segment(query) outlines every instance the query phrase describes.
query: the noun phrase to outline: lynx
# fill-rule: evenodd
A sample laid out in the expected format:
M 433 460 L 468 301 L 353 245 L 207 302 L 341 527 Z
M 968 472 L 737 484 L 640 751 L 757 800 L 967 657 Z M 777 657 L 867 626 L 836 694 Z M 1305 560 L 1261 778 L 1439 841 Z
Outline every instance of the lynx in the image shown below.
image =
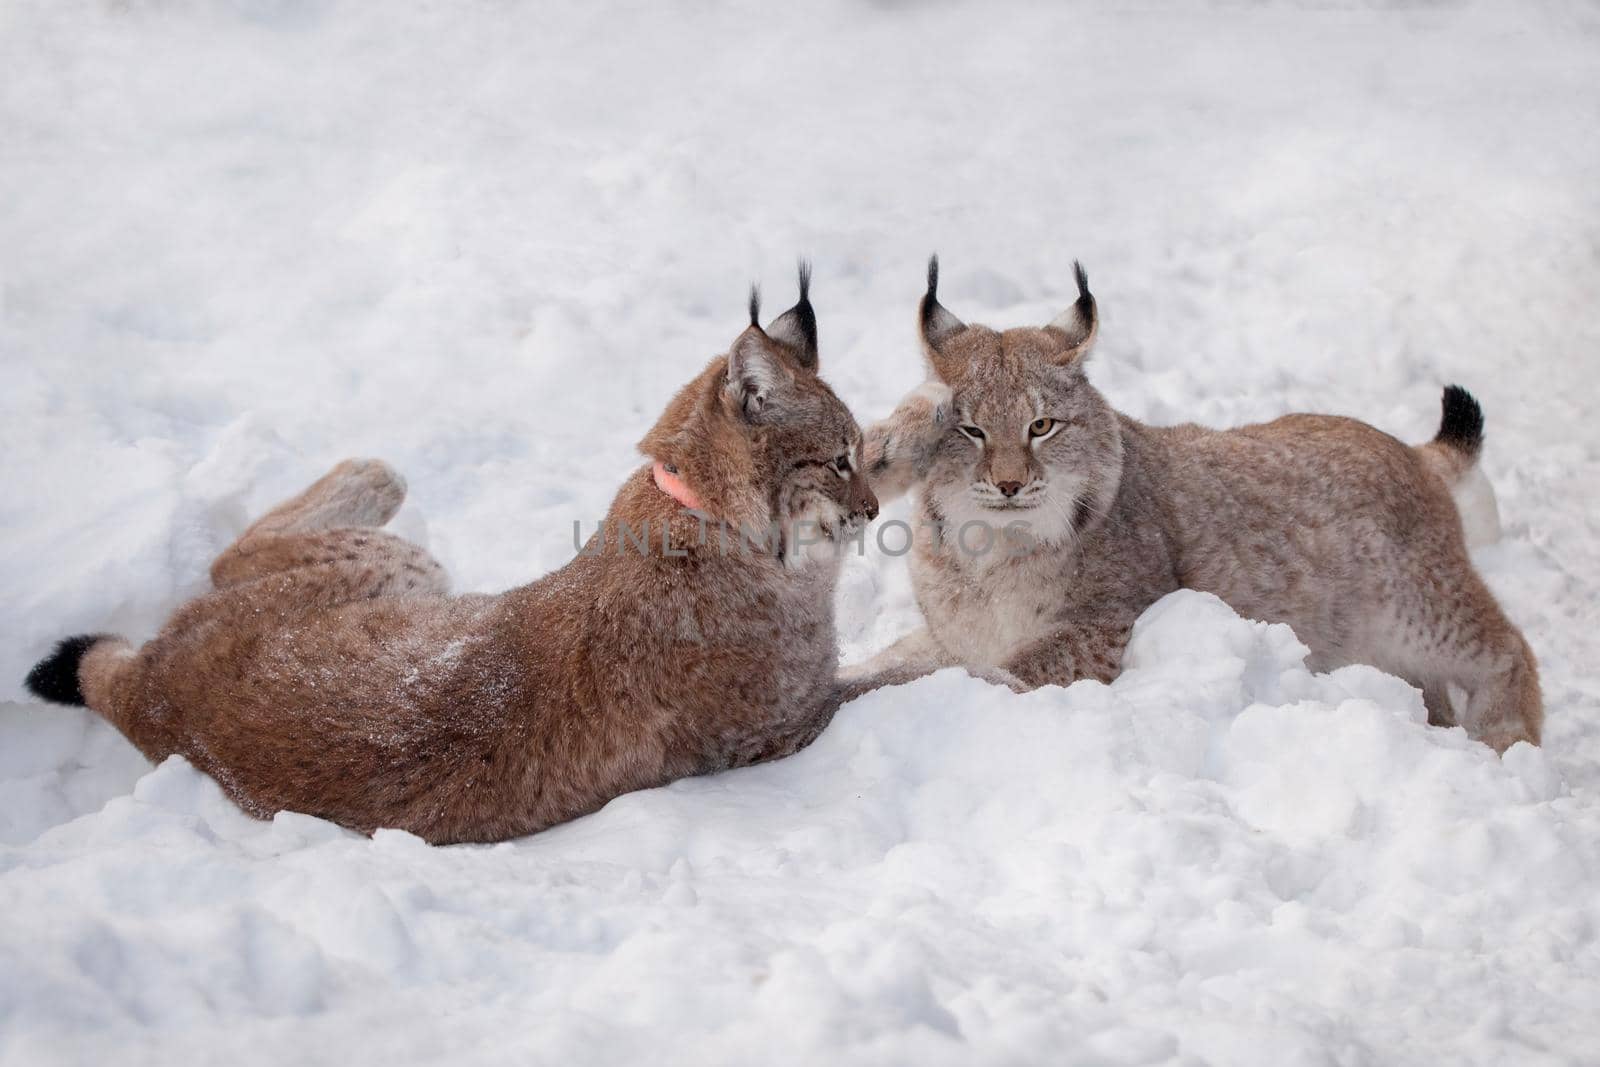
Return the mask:
M 877 514 L 877 501 L 854 462 L 861 431 L 818 372 L 816 323 L 802 266 L 799 303 L 762 329 L 753 290 L 749 327 L 674 398 L 639 447 L 651 459 L 623 484 L 600 531 L 566 567 L 505 594 L 449 597 L 443 569 L 422 549 L 380 529 L 398 510 L 406 490 L 399 476 L 381 461 L 349 460 L 248 528 L 211 567 L 215 590 L 181 607 L 156 638 L 138 650 L 117 637 L 72 637 L 35 668 L 27 682 L 41 698 L 92 707 L 154 761 L 180 752 L 256 817 L 292 808 L 362 831 L 395 826 L 434 842 L 491 841 L 523 835 L 597 809 L 621 793 L 793 753 L 815 738 L 852 690 L 837 685 L 833 599 L 840 554 L 826 551 Z M 728 528 L 762 531 L 762 537 L 730 542 Z M 808 524 L 820 532 L 812 545 L 795 531 Z
M 914 588 L 927 625 L 843 677 L 860 681 L 893 666 L 901 678 L 951 665 L 977 665 L 1005 674 L 1016 689 L 1116 677 L 1132 624 L 1149 604 L 1178 587 L 1213 592 L 1248 617 L 1288 623 L 1309 649 L 1315 670 L 1361 661 L 1395 673 L 1421 688 L 1431 723 L 1454 724 L 1501 752 L 1518 740 L 1538 744 L 1543 714 L 1535 659 L 1471 564 L 1452 490 L 1475 477 L 1484 421 L 1475 399 L 1457 386 L 1444 390 L 1442 424 L 1434 440 L 1413 448 L 1357 420 L 1302 413 L 1223 432 L 1192 425 L 1150 427 L 1115 411 L 1085 377 L 1084 363 L 1097 334 L 1098 312 L 1081 266 L 1075 265 L 1078 300 L 1044 329 L 994 329 L 965 324 L 938 302 L 936 257 L 920 307 L 921 336 L 933 376 L 867 433 L 866 464 L 878 495 L 888 500 L 914 489 L 919 523 L 911 560 Z M 978 552 L 985 539 L 951 535 L 975 524 L 1001 528 L 1022 540 Z

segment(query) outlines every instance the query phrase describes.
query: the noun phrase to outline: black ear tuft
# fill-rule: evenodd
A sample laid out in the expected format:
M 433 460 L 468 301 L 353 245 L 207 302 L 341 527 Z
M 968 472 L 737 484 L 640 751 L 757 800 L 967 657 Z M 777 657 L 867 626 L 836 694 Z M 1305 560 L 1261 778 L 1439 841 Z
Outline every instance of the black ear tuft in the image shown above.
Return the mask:
M 1086 355 L 1096 338 L 1098 330 L 1098 313 L 1096 301 L 1089 289 L 1087 274 L 1080 261 L 1074 260 L 1073 268 L 1078 294 L 1074 303 L 1052 321 L 1046 328 L 1056 332 L 1063 342 L 1061 350 L 1054 355 L 1052 361 L 1062 365 L 1071 363 Z
M 919 307 L 920 326 L 925 344 L 936 352 L 944 342 L 955 334 L 965 329 L 965 324 L 941 305 L 937 298 L 939 267 L 937 254 L 929 259 L 927 280 L 928 285 Z
M 748 305 L 750 325 L 759 327 L 760 294 L 758 284 L 752 283 L 750 288 Z
M 811 278 L 811 265 L 803 259 L 798 262 L 799 301 L 767 326 L 768 336 L 790 347 L 803 368 L 814 371 L 818 362 L 818 345 L 816 316 L 809 299 L 809 290 Z

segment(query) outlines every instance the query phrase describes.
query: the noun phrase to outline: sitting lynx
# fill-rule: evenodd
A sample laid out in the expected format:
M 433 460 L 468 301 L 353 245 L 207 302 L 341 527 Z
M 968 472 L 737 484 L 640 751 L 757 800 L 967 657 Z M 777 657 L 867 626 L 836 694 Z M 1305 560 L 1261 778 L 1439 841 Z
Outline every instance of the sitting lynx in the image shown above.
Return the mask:
M 379 530 L 403 502 L 403 481 L 382 462 L 349 460 L 251 526 L 212 566 L 215 591 L 181 607 L 157 638 L 137 650 L 115 636 L 69 638 L 29 676 L 30 689 L 46 699 L 91 706 L 155 761 L 180 752 L 257 817 L 292 808 L 362 830 L 401 827 L 434 842 L 490 841 L 523 835 L 596 809 L 621 793 L 791 753 L 811 742 L 850 693 L 837 687 L 833 597 L 839 561 L 792 534 L 801 521 L 835 537 L 876 516 L 877 502 L 852 460 L 861 436 L 849 412 L 818 375 L 815 321 L 802 268 L 800 302 L 762 330 L 752 295 L 750 326 L 677 395 L 640 447 L 652 460 L 623 483 L 602 530 L 576 559 L 543 579 L 501 595 L 447 596 L 443 570 L 423 549 Z M 767 531 L 778 523 L 777 543 L 729 543 L 723 524 Z
M 936 258 L 921 305 L 921 334 L 934 377 L 867 433 L 866 462 L 877 492 L 887 500 L 916 487 L 919 529 L 911 561 L 916 596 L 928 624 L 845 677 L 862 679 L 892 667 L 897 678 L 956 664 L 1008 671 L 1016 688 L 1115 677 L 1133 622 L 1156 599 L 1180 587 L 1211 591 L 1248 617 L 1288 623 L 1309 647 L 1315 670 L 1361 661 L 1400 675 L 1422 689 L 1431 723 L 1461 725 L 1497 750 L 1540 738 L 1542 708 L 1534 656 L 1471 565 L 1451 487 L 1473 472 L 1482 441 L 1482 413 L 1464 389 L 1446 389 L 1442 427 L 1433 441 L 1413 448 L 1359 421 L 1302 413 L 1235 430 L 1147 426 L 1114 411 L 1084 376 L 1084 359 L 1096 335 L 1097 311 L 1080 266 L 1076 304 L 1044 329 L 993 330 L 964 324 L 938 303 Z

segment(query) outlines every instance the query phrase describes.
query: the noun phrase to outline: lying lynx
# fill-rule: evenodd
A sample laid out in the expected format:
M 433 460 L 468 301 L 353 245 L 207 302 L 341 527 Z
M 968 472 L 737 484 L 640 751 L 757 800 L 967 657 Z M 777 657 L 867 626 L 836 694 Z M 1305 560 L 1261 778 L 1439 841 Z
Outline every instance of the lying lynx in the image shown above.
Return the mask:
M 362 831 L 397 826 L 435 842 L 490 841 L 523 835 L 596 809 L 620 793 L 792 753 L 815 738 L 850 692 L 837 688 L 833 598 L 839 559 L 793 535 L 808 522 L 842 544 L 844 535 L 876 515 L 877 501 L 852 461 L 861 436 L 849 412 L 818 375 L 815 322 L 802 269 L 800 302 L 762 330 L 752 295 L 750 326 L 675 397 L 640 447 L 652 460 L 623 483 L 601 532 L 563 569 L 503 595 L 447 596 L 445 574 L 423 549 L 379 530 L 403 502 L 404 484 L 383 462 L 350 460 L 252 525 L 212 566 L 215 591 L 181 607 L 158 637 L 138 650 L 114 636 L 70 638 L 29 675 L 34 693 L 61 703 L 88 703 L 154 761 L 181 752 L 251 814 L 266 817 L 282 808 L 311 813 Z M 730 543 L 723 523 L 763 534 Z
M 892 666 L 902 677 L 951 665 L 978 665 L 1010 673 L 1017 689 L 1116 676 L 1133 621 L 1158 597 L 1181 587 L 1213 592 L 1248 617 L 1288 623 L 1309 647 L 1315 670 L 1356 662 L 1375 664 L 1422 688 L 1431 723 L 1455 723 L 1501 752 L 1516 741 L 1539 742 L 1542 714 L 1535 658 L 1471 565 L 1451 487 L 1473 472 L 1482 441 L 1482 414 L 1470 395 L 1455 386 L 1444 391 L 1442 427 L 1433 441 L 1414 448 L 1354 419 L 1301 414 L 1234 430 L 1146 426 L 1115 411 L 1084 377 L 1084 360 L 1096 336 L 1097 310 L 1080 266 L 1076 304 L 1046 328 L 998 331 L 963 323 L 938 303 L 936 258 L 921 305 L 921 335 L 934 377 L 867 433 L 866 462 L 877 492 L 887 500 L 916 487 L 920 524 L 912 559 L 913 585 L 927 625 L 845 677 L 861 679 Z M 962 531 L 976 523 L 1014 536 L 997 540 Z

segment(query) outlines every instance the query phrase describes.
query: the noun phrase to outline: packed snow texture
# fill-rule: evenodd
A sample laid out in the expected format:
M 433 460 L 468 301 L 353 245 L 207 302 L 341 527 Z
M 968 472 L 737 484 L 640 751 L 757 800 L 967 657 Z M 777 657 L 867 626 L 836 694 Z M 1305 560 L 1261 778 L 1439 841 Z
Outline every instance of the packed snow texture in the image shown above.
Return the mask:
M 1590 1064 L 1600 1061 L 1600 689 L 1591 669 L 1600 619 L 1595 362 L 1600 349 L 1600 10 L 1588 3 L 1339 5 L 585 4 L 374 5 L 328 0 L 6 0 L 0 7 L 0 529 L 0 842 L 0 1063 L 861 1063 Z M 1072 298 L 1071 259 L 1085 261 L 1104 316 L 1092 377 L 1125 412 L 1150 421 L 1234 425 L 1299 409 L 1356 415 L 1411 441 L 1432 434 L 1441 385 L 1458 380 L 1482 399 L 1504 535 L 1475 559 L 1540 658 L 1548 716 L 1544 746 L 1495 755 L 1458 732 L 1427 728 L 1418 693 L 1369 667 L 1312 675 L 1290 630 L 1241 619 L 1214 597 L 1181 592 L 1145 614 L 1118 681 L 1015 695 L 952 672 L 859 699 L 796 758 L 626 796 L 577 823 L 503 846 L 434 848 L 396 831 L 364 838 L 299 814 L 252 821 L 178 758 L 154 769 L 90 713 L 30 703 L 16 681 L 56 637 L 90 630 L 149 637 L 247 520 L 350 454 L 388 458 L 412 485 L 395 529 L 430 546 L 464 590 L 501 590 L 560 566 L 639 458 L 633 447 L 674 390 L 737 333 L 750 279 L 786 307 L 796 253 L 814 258 L 824 373 L 863 421 L 883 415 L 922 375 L 912 325 L 926 254 L 943 255 L 943 300 L 963 317 L 1003 325 L 1043 323 Z M 859 660 L 917 623 L 903 560 L 875 554 L 848 562 L 838 601 L 844 657 Z

